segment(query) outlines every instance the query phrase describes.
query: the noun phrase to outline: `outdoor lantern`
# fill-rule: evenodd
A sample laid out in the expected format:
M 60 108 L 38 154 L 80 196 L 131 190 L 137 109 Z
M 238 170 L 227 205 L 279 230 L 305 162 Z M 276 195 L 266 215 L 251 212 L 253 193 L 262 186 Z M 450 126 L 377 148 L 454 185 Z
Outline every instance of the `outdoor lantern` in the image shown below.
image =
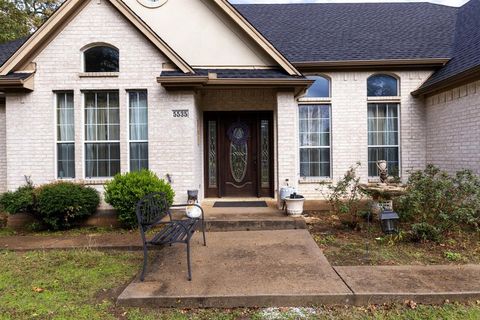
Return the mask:
M 187 190 L 188 201 L 189 205 L 191 203 L 197 203 L 198 201 L 198 190 Z
M 399 232 L 398 222 L 399 220 L 399 216 L 396 212 L 390 211 L 382 211 L 380 219 L 382 231 L 386 234 L 394 234 Z

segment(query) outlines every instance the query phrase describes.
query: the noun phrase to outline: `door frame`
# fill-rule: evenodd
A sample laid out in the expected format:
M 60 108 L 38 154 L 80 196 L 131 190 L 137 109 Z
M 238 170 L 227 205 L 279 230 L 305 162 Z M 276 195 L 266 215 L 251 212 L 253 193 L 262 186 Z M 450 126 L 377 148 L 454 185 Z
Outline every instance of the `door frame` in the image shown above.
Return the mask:
M 257 158 L 255 170 L 256 177 L 255 194 L 256 197 L 274 197 L 274 171 L 275 157 L 274 134 L 274 120 L 273 111 L 269 110 L 265 111 L 205 111 L 203 114 L 203 128 L 204 186 L 205 198 L 218 198 L 225 197 L 224 182 L 223 172 L 225 167 L 229 165 L 228 157 L 224 154 L 220 154 L 226 139 L 220 133 L 225 131 L 224 123 L 221 120 L 223 115 L 236 115 L 234 114 L 250 115 L 255 121 L 256 128 L 252 131 L 256 136 L 256 148 L 255 152 Z M 261 188 L 261 162 L 259 158 L 261 151 L 261 140 L 260 130 L 261 120 L 268 120 L 270 124 L 269 129 L 269 188 Z M 208 181 L 208 158 L 209 154 L 208 143 L 208 121 L 216 121 L 216 133 L 217 137 L 216 141 L 217 149 L 216 159 L 217 165 L 216 175 L 217 181 L 217 188 L 209 188 Z

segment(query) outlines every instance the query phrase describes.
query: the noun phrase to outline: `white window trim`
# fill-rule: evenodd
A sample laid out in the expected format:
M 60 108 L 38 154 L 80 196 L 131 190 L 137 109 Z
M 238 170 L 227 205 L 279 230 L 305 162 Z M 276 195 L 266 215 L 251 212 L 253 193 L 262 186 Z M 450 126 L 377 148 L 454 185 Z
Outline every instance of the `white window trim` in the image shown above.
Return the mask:
M 299 169 L 301 164 L 300 153 L 301 149 L 329 149 L 330 151 L 329 155 L 330 155 L 329 163 L 330 165 L 329 176 L 302 176 L 300 172 L 298 173 L 299 179 L 299 183 L 315 183 L 324 181 L 328 182 L 332 180 L 333 172 L 332 159 L 333 161 L 332 148 L 332 110 L 331 97 L 327 98 L 329 102 L 319 103 L 314 103 L 300 102 L 298 107 L 308 105 L 317 105 L 322 106 L 328 105 L 329 109 L 329 129 L 330 127 L 329 136 L 329 146 L 306 146 L 302 147 L 300 144 L 300 126 L 298 126 L 298 133 L 297 137 L 299 145 L 298 146 L 298 155 L 299 163 L 298 161 Z M 298 125 L 300 122 L 300 108 L 297 108 L 298 116 Z M 321 100 L 324 101 L 324 99 Z
M 71 177 L 60 178 L 58 175 L 58 163 L 59 159 L 58 154 L 58 144 L 65 144 L 70 143 L 74 145 L 74 151 L 76 147 L 75 135 L 76 137 L 75 126 L 75 94 L 73 90 L 53 90 L 54 121 L 54 137 L 55 135 L 54 144 L 54 180 L 69 181 L 73 181 L 77 179 L 76 160 L 75 162 L 76 154 L 74 160 L 74 170 L 75 174 L 73 178 Z M 73 97 L 74 122 L 74 140 L 70 141 L 58 141 L 58 118 L 57 114 L 58 102 L 58 95 L 63 93 L 71 93 Z
M 130 144 L 133 143 L 147 143 L 148 147 L 147 146 L 148 154 L 148 169 L 150 169 L 150 147 L 149 142 L 150 138 L 149 133 L 149 125 L 148 121 L 149 117 L 149 99 L 148 90 L 146 89 L 128 89 L 126 90 L 127 102 L 127 110 L 126 114 L 127 122 L 128 130 L 127 128 L 128 136 L 128 145 L 127 149 L 128 167 L 129 172 L 131 172 L 131 161 Z M 130 101 L 130 93 L 133 92 L 140 92 L 138 91 L 142 91 L 146 92 L 147 96 L 147 140 L 131 140 L 130 137 Z
M 401 133 L 402 132 L 401 125 L 401 105 L 399 97 L 394 97 L 397 99 L 388 101 L 384 99 L 386 97 L 374 97 L 377 98 L 384 98 L 382 99 L 368 99 L 367 108 L 367 168 L 368 180 L 371 182 L 379 181 L 379 176 L 371 176 L 368 174 L 369 154 L 369 148 L 379 148 L 398 147 L 398 175 L 401 179 L 402 175 L 401 138 L 402 138 Z M 398 132 L 397 130 L 398 140 L 398 145 L 369 145 L 368 140 L 368 104 L 397 104 L 397 124 Z
M 113 179 L 113 177 L 86 177 L 86 143 L 116 143 L 121 144 L 121 118 L 119 122 L 120 130 L 120 140 L 113 140 L 91 141 L 86 139 L 86 135 L 85 126 L 86 125 L 85 112 L 86 107 L 85 104 L 85 93 L 92 92 L 98 93 L 99 92 L 118 92 L 119 96 L 119 117 L 121 117 L 120 112 L 120 91 L 117 89 L 100 89 L 96 90 L 81 90 L 82 114 L 82 167 L 83 169 L 82 176 L 86 183 L 87 184 L 103 184 Z M 121 165 L 121 145 L 120 147 L 120 167 Z

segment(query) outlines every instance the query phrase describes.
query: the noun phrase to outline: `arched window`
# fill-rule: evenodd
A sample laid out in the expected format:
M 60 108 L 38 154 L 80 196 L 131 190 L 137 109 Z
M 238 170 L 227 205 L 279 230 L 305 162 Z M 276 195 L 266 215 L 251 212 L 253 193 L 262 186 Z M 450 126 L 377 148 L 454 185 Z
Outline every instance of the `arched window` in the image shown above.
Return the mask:
M 307 76 L 308 79 L 316 81 L 308 88 L 306 95 L 303 97 L 308 98 L 321 98 L 330 97 L 330 81 L 328 78 L 320 76 Z
M 394 77 L 389 75 L 383 74 L 378 74 L 372 76 L 368 78 L 367 83 L 367 93 L 369 97 L 386 96 L 398 96 L 398 80 Z
M 97 46 L 87 49 L 84 53 L 84 72 L 119 72 L 119 53 L 118 49 L 109 46 L 101 45 L 102 46 Z

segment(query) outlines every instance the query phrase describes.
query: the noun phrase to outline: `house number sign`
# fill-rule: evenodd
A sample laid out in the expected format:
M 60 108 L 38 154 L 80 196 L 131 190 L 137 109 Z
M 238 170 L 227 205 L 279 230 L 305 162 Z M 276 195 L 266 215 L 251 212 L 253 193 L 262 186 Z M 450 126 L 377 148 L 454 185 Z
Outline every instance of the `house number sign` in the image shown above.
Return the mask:
M 174 119 L 175 118 L 188 118 L 189 116 L 189 110 L 187 109 L 182 109 L 180 110 L 172 110 Z

